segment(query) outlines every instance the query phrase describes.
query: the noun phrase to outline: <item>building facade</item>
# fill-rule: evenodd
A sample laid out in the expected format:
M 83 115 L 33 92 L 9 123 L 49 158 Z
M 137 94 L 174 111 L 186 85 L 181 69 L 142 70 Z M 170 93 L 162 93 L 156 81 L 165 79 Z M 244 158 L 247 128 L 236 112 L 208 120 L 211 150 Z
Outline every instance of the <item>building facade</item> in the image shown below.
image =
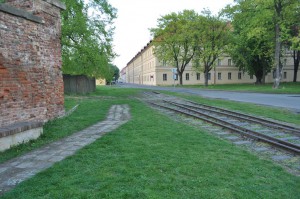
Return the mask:
M 153 85 L 155 86 L 160 85 L 164 86 L 176 84 L 179 84 L 179 79 L 174 78 L 172 70 L 175 66 L 167 65 L 160 61 L 155 57 L 154 52 L 154 48 L 150 41 L 136 56 L 131 59 L 127 66 L 122 69 L 120 73 L 120 78 L 124 81 L 128 83 L 140 84 L 147 85 Z M 216 66 L 210 71 L 208 80 L 208 84 L 225 84 L 248 83 L 255 83 L 256 79 L 255 76 L 251 76 L 239 70 L 234 64 L 230 56 L 223 56 L 218 58 L 216 62 Z M 205 83 L 204 74 L 203 72 L 197 71 L 193 68 L 190 62 L 183 73 L 183 85 L 202 85 Z M 287 57 L 285 60 L 285 64 L 282 75 L 282 82 L 291 82 L 293 79 L 294 70 L 293 72 L 293 61 L 292 57 Z M 273 78 L 273 73 L 268 73 L 265 78 L 265 83 L 272 83 L 274 79 Z M 300 73 L 298 73 L 298 80 L 300 77 Z

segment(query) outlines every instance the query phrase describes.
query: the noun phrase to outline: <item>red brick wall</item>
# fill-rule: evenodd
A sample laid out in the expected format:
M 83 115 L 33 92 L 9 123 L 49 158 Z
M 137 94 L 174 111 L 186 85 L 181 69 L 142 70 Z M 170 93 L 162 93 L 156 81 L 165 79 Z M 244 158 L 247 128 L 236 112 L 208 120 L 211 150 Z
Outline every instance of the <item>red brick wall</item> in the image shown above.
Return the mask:
M 21 8 L 28 8 L 28 11 L 33 11 L 33 14 L 42 18 L 45 23 L 38 23 L 10 14 L 0 11 L 0 127 L 22 121 L 45 121 L 56 117 L 64 113 L 63 82 L 61 67 L 61 51 L 60 38 L 61 32 L 60 9 L 50 4 L 43 0 L 26 0 L 22 1 L 16 0 L 10 0 L 6 3 Z
M 33 11 L 34 3 L 35 3 L 34 0 L 5 0 L 6 3 L 19 9 L 22 9 L 28 11 Z

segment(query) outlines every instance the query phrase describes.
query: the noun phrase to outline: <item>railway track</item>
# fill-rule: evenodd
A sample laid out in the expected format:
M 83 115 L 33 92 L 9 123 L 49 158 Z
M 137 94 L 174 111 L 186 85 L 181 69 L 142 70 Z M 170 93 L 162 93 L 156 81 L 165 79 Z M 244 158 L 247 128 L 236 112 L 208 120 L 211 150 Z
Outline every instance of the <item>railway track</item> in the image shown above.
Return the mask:
M 197 103 L 190 101 L 186 101 L 193 105 L 195 105 L 196 106 L 186 105 L 184 106 L 188 107 L 192 107 L 192 108 L 205 110 L 205 108 L 210 111 L 213 112 L 217 113 L 222 114 L 225 116 L 232 117 L 237 119 L 246 120 L 250 122 L 259 124 L 270 127 L 270 128 L 282 130 L 288 132 L 289 132 L 298 136 L 300 136 L 300 128 L 295 127 L 280 123 L 262 118 L 252 116 L 252 115 L 245 114 L 216 107 L 206 105 Z
M 256 117 L 249 115 L 223 109 L 211 106 L 196 103 L 191 101 L 181 100 L 180 102 L 167 99 L 169 100 L 162 99 L 154 101 L 156 102 L 148 101 L 148 103 L 154 106 L 174 112 L 186 116 L 195 118 L 231 131 L 239 134 L 245 137 L 249 137 L 249 138 L 267 143 L 278 148 L 280 148 L 293 153 L 294 154 L 300 155 L 300 130 L 299 128 Z M 281 137 L 276 137 L 276 135 L 280 135 Z M 152 95 L 148 93 L 148 96 Z

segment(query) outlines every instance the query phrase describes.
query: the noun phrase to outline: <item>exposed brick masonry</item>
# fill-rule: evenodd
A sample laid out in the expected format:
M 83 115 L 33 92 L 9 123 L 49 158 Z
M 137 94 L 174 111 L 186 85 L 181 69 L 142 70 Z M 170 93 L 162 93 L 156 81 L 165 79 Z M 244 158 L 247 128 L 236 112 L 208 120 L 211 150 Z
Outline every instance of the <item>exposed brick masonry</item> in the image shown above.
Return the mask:
M 60 39 L 61 31 L 60 8 L 54 5 L 48 0 L 8 0 L 6 4 L 25 10 L 30 13 L 41 18 L 44 23 L 39 23 L 25 19 L 19 16 L 13 15 L 0 10 L 0 126 L 10 125 L 17 122 L 32 121 L 45 121 L 58 116 L 64 112 L 63 83 L 61 68 L 61 48 Z

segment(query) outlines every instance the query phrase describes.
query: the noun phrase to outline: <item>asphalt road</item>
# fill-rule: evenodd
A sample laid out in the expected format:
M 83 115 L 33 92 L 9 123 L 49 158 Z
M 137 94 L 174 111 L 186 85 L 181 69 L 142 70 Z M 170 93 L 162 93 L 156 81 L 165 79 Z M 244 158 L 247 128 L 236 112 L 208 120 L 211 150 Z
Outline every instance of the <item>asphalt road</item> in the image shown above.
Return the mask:
M 255 93 L 228 91 L 206 90 L 201 89 L 183 88 L 179 88 L 155 86 L 151 86 L 132 84 L 125 84 L 118 84 L 117 86 L 132 88 L 141 88 L 155 90 L 163 90 L 180 93 L 184 93 L 202 96 L 203 97 L 228 100 L 235 101 L 251 103 L 262 105 L 288 109 L 295 112 L 300 113 L 300 94 L 271 94 Z

